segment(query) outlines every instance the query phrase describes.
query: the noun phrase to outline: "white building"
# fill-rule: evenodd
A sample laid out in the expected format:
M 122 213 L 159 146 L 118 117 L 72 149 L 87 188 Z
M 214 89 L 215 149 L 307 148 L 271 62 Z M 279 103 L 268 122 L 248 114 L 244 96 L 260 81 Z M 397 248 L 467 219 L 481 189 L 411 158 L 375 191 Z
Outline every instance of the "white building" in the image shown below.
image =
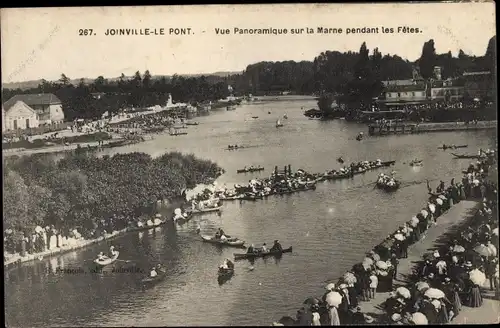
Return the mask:
M 22 101 L 17 101 L 6 110 L 5 109 L 4 126 L 4 131 L 16 130 L 21 129 L 35 128 L 39 126 L 38 114 L 29 106 Z
M 22 94 L 14 96 L 4 103 L 5 110 L 8 112 L 10 108 L 18 101 L 21 101 L 25 104 L 33 109 L 37 114 L 40 125 L 64 122 L 64 113 L 62 109 L 62 103 L 54 94 L 48 93 L 46 94 Z

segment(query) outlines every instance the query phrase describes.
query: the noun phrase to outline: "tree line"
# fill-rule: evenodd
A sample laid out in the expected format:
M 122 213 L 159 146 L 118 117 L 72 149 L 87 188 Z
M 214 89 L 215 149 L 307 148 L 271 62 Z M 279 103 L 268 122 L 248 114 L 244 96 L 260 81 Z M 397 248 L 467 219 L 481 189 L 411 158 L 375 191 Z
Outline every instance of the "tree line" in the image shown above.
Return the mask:
M 111 230 L 126 227 L 130 219 L 151 212 L 151 206 L 158 200 L 178 198 L 186 188 L 192 188 L 201 183 L 208 183 L 220 175 L 221 169 L 213 162 L 199 159 L 192 155 L 186 155 L 176 152 L 167 153 L 154 159 L 146 153 L 131 153 L 100 157 L 85 153 L 73 153 L 59 160 L 50 155 L 14 156 L 5 159 L 3 166 L 4 193 L 3 210 L 3 218 L 4 228 L 13 230 L 15 239 L 21 238 L 23 231 L 27 234 L 32 232 L 35 226 L 52 226 L 64 235 L 69 237 L 69 231 L 76 228 L 86 237 L 93 237 L 99 229 Z
M 60 80 L 55 82 L 42 81 L 37 88 L 26 90 L 3 89 L 3 100 L 19 93 L 54 93 L 61 99 L 66 119 L 100 117 L 105 111 L 114 112 L 127 107 L 146 107 L 166 103 L 169 93 L 177 101 L 189 103 L 195 105 L 205 101 L 213 101 L 227 97 L 231 93 L 237 96 L 249 94 L 260 95 L 288 92 L 299 94 L 315 94 L 322 97 L 318 105 L 323 110 L 329 110 L 325 106 L 330 104 L 333 97 L 349 108 L 360 108 L 383 90 L 382 80 L 411 79 L 415 67 L 424 79 L 432 78 L 434 66 L 443 66 L 442 78 L 452 78 L 460 76 L 464 71 L 477 70 L 487 70 L 495 73 L 496 53 L 495 49 L 496 35 L 489 42 L 484 56 L 469 56 L 461 49 L 456 58 L 450 53 L 436 54 L 434 39 L 424 43 L 420 58 L 413 63 L 396 55 L 384 54 L 376 47 L 371 54 L 366 43 L 361 44 L 359 52 L 349 52 L 328 51 L 322 52 L 311 61 L 260 62 L 255 64 L 248 65 L 242 73 L 224 77 L 214 76 L 186 77 L 175 75 L 171 77 L 153 77 L 149 71 L 135 73 L 134 77 L 128 78 L 123 74 L 117 80 L 107 80 L 101 75 L 89 84 L 82 80 L 76 86 L 69 83 L 70 79 L 62 73 Z M 99 99 L 91 94 L 104 93 Z M 232 86 L 231 92 L 227 86 Z

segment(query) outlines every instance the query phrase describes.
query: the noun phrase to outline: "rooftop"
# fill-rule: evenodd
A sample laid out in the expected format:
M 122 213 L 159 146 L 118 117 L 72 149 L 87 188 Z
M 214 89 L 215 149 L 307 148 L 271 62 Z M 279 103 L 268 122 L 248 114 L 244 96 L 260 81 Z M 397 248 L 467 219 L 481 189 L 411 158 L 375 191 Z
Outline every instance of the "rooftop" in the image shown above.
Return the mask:
M 6 101 L 3 105 L 7 112 L 17 101 L 21 101 L 25 103 L 25 104 L 29 106 L 36 105 L 45 105 L 60 104 L 61 102 L 58 97 L 51 93 L 45 94 L 22 94 L 16 95 Z

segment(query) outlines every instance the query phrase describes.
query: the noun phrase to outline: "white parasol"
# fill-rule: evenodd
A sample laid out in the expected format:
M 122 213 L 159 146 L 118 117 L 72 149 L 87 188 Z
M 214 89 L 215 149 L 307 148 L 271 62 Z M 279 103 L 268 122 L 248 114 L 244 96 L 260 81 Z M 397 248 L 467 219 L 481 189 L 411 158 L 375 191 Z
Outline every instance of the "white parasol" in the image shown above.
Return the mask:
M 444 298 L 445 296 L 444 292 L 438 289 L 434 288 L 429 288 L 424 294 L 425 296 L 433 299 L 437 299 Z
M 417 227 L 418 223 L 419 223 L 419 219 L 415 216 L 414 215 L 411 219 L 411 226 L 413 227 Z
M 439 198 L 437 198 L 436 201 L 437 204 L 442 205 L 443 205 L 443 200 Z
M 335 289 L 336 286 L 335 283 L 329 283 L 329 284 L 325 286 L 325 288 L 326 290 L 331 291 L 334 289 Z
M 382 270 L 387 270 L 388 266 L 386 262 L 382 261 L 377 261 L 376 264 L 377 267 Z
M 163 216 L 159 213 L 158 213 L 154 216 L 157 218 L 161 218 Z
M 342 302 L 342 296 L 337 292 L 333 292 L 335 291 L 328 293 L 326 297 L 326 302 L 327 302 L 329 306 L 333 306 L 338 307 Z
M 459 245 L 455 245 L 453 249 L 453 252 L 457 253 L 461 253 L 465 252 L 465 248 L 463 246 Z
M 426 316 L 422 313 L 420 312 L 416 312 L 412 314 L 412 322 L 416 325 L 426 325 L 428 324 L 428 320 Z
M 176 216 L 180 216 L 182 214 L 182 210 L 180 208 L 176 208 L 174 211 L 174 213 Z
M 44 229 L 42 227 L 38 226 L 35 227 L 35 232 L 38 233 L 40 233 L 44 231 Z
M 394 238 L 399 241 L 403 241 L 405 238 L 403 235 L 398 233 L 399 234 L 396 234 L 395 233 Z
M 428 218 L 426 217 L 430 214 L 425 210 L 421 210 L 421 212 L 420 213 L 425 217 L 423 218 Z
M 492 250 L 486 246 L 482 244 L 480 245 L 475 247 L 474 250 L 477 253 L 482 256 L 487 256 L 485 257 L 492 256 L 493 256 Z
M 428 283 L 426 282 L 421 281 L 416 283 L 416 288 L 419 292 L 420 291 L 425 288 L 429 288 L 430 287 Z
M 469 274 L 469 278 L 473 283 L 477 285 L 482 286 L 486 280 L 486 277 L 484 273 L 477 269 L 473 269 Z
M 406 299 L 410 299 L 411 298 L 411 294 L 409 290 L 407 288 L 403 287 L 400 287 L 396 289 L 396 292 L 401 296 Z
M 374 261 L 378 261 L 380 260 L 380 256 L 376 253 L 372 253 L 371 256 L 371 257 Z
M 373 265 L 374 261 L 370 258 L 369 257 L 365 257 L 362 263 L 364 267 L 365 265 L 365 264 L 369 266 Z
M 492 234 L 498 236 L 499 235 L 498 232 L 498 227 L 492 230 Z
M 437 197 L 443 200 L 446 200 L 447 198 L 443 195 L 440 195 Z
M 343 280 L 348 284 L 353 284 L 357 282 L 357 280 L 353 273 L 348 272 L 343 275 Z
M 446 262 L 442 260 L 440 260 L 440 261 L 436 263 L 436 267 L 446 268 L 447 266 Z
M 154 225 L 158 225 L 162 223 L 162 222 L 159 218 L 155 218 L 154 221 Z
M 431 213 L 435 213 L 436 208 L 435 205 L 430 203 L 429 205 L 428 203 L 428 207 Z
M 487 246 L 491 253 L 491 256 L 497 256 L 497 249 L 494 245 L 490 243 L 488 246 L 487 244 Z

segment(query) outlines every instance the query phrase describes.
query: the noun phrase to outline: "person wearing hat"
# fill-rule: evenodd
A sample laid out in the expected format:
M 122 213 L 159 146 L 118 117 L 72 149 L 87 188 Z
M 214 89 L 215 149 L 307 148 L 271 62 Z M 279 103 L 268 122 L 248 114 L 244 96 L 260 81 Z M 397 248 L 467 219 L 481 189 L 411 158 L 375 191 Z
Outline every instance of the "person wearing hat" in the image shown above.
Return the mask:
M 399 262 L 396 256 L 396 254 L 392 253 L 391 256 L 390 261 L 392 268 L 392 278 L 396 280 L 398 267 Z
M 368 315 L 363 315 L 364 321 L 364 323 L 368 324 L 372 324 L 374 322 L 374 318 Z
M 348 324 L 349 318 L 349 301 L 347 289 L 347 285 L 345 284 L 340 284 L 337 289 L 337 291 L 342 297 L 342 301 L 338 308 L 338 312 L 341 324 Z
M 461 309 L 461 302 L 458 293 L 456 284 L 452 283 L 450 278 L 446 277 L 443 282 L 439 289 L 443 291 L 445 295 L 445 299 L 448 300 L 449 303 L 447 307 L 448 308 L 453 312 L 453 316 L 459 315 L 458 314 Z M 450 318 L 448 319 L 451 319 L 451 315 Z
M 282 246 L 279 241 L 280 240 L 275 240 L 273 245 L 270 250 L 270 252 L 282 252 L 283 250 Z
M 401 322 L 402 318 L 401 314 L 397 313 L 395 313 L 389 318 L 391 319 L 390 324 L 393 325 L 401 325 L 403 324 Z
M 103 261 L 105 259 L 104 254 L 105 253 L 101 252 L 97 255 L 97 260 L 99 261 Z
M 311 306 L 312 318 L 312 326 L 321 326 L 321 323 L 319 311 L 319 306 L 318 304 L 314 304 Z
M 437 311 L 434 305 L 429 298 L 424 296 L 424 300 L 422 301 L 421 306 L 419 310 L 419 312 L 425 315 L 428 321 L 428 324 L 432 324 L 436 323 L 437 319 Z
M 110 258 L 113 258 L 115 255 L 116 257 L 117 251 L 115 251 L 115 248 L 116 247 L 112 246 L 110 248 Z
M 363 325 L 361 324 L 365 323 L 365 319 L 364 315 L 361 311 L 361 309 L 358 305 L 358 307 L 353 307 L 350 311 L 351 321 L 350 319 L 351 324 L 356 325 Z
M 336 285 L 334 284 L 336 283 L 330 283 L 325 286 L 325 288 L 326 292 L 324 294 L 321 299 L 324 304 L 326 302 L 326 298 L 329 293 L 335 290 Z
M 488 260 L 485 270 L 485 274 L 490 284 L 490 290 L 497 290 L 498 288 L 498 282 L 494 275 L 495 275 L 496 269 L 498 265 L 498 257 L 494 257 L 494 258 Z

